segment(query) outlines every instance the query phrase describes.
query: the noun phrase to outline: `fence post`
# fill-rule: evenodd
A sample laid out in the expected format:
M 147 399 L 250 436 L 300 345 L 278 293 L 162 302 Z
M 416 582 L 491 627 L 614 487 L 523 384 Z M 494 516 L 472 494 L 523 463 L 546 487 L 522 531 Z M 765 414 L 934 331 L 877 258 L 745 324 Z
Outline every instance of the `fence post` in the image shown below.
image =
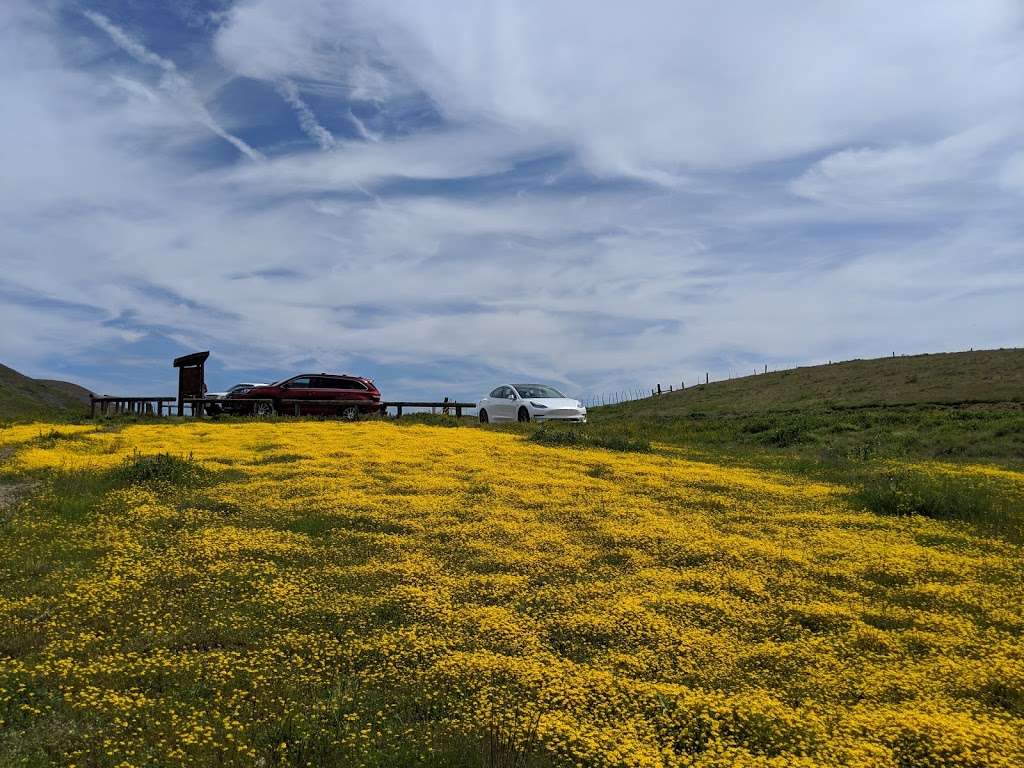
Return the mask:
M 706 379 L 705 383 L 708 384 L 709 382 L 709 374 L 710 373 L 706 372 Z
M 662 393 L 662 391 L 660 383 L 657 386 L 657 391 L 660 396 Z

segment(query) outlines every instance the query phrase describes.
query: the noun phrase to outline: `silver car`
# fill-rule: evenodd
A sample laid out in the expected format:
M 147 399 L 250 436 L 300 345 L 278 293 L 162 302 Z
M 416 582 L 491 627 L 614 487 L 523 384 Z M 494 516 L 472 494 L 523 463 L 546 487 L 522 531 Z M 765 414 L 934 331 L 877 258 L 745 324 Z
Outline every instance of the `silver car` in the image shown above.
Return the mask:
M 230 403 L 231 398 L 238 396 L 247 392 L 254 387 L 267 385 L 265 383 L 253 382 L 246 382 L 234 385 L 226 391 L 220 392 L 207 392 L 204 399 L 208 401 L 204 404 L 204 408 L 207 415 L 217 415 L 224 412 L 235 412 L 234 404 Z

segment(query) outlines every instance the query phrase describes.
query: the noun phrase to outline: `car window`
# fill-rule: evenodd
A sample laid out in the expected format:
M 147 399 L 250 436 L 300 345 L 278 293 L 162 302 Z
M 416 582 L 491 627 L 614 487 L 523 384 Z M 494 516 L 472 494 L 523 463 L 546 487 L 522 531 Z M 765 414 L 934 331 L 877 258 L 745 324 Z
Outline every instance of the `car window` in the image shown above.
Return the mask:
M 504 393 L 505 387 L 499 387 L 491 391 L 489 395 L 490 398 L 494 398 L 496 399 L 505 397 Z
M 290 388 L 303 389 L 307 389 L 313 387 L 311 377 L 304 376 L 302 377 L 297 377 L 289 381 L 288 384 Z
M 345 390 L 364 390 L 367 388 L 359 382 L 354 380 L 340 377 L 317 377 L 317 387 Z
M 523 399 L 536 398 L 564 398 L 563 394 L 554 388 L 546 385 L 526 384 L 516 385 L 517 390 Z

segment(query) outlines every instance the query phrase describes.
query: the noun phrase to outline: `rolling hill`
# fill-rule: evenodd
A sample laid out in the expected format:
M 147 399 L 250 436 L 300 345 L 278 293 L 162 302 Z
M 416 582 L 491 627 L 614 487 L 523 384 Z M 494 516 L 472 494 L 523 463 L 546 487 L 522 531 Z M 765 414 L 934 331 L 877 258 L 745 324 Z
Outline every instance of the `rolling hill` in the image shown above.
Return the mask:
M 877 455 L 964 456 L 1024 460 L 1024 348 L 859 360 L 779 371 L 696 386 L 658 396 L 590 410 L 595 428 L 641 434 L 662 442 L 702 447 L 741 446 Z
M 9 420 L 26 420 L 44 418 L 84 416 L 89 403 L 89 391 L 78 385 L 66 381 L 35 379 L 26 376 L 0 363 L 0 419 Z

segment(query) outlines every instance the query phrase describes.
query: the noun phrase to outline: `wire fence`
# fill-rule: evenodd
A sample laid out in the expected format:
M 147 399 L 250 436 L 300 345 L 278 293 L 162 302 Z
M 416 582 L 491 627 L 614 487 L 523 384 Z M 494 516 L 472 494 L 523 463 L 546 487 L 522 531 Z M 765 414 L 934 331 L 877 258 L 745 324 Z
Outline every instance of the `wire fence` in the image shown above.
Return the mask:
M 794 370 L 801 367 L 801 363 L 789 363 L 770 368 L 767 364 L 760 368 L 747 369 L 750 373 L 738 368 L 729 368 L 728 376 L 712 379 L 709 370 L 689 381 L 683 379 L 677 384 L 656 384 L 651 389 L 635 388 L 590 395 L 579 400 L 588 408 L 608 405 L 659 396 L 673 392 L 728 379 L 741 378 L 751 375 L 755 376 L 784 371 Z M 890 354 L 893 358 L 907 356 L 894 351 Z M 832 365 L 843 361 L 829 359 L 827 365 Z M 822 365 L 826 363 L 810 363 L 809 366 Z M 974 352 L 973 347 L 968 351 Z

